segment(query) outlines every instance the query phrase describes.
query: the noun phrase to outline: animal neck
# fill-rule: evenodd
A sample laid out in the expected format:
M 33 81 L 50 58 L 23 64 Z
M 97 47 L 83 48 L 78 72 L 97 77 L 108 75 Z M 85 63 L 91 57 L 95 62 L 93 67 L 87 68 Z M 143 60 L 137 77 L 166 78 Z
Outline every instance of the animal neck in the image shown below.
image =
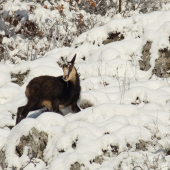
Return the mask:
M 74 85 L 79 84 L 79 76 L 78 75 L 75 67 L 74 66 L 71 74 L 73 75 L 71 75 L 71 79 L 69 81 L 73 83 Z

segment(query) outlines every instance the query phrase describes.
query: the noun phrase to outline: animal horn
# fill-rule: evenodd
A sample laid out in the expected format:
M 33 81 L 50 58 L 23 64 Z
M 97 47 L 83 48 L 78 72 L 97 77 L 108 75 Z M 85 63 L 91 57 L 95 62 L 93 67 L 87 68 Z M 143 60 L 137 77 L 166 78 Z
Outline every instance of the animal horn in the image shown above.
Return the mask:
M 76 54 L 75 54 L 71 61 L 72 64 L 74 64 L 76 58 Z
M 65 58 L 61 57 L 62 61 L 64 61 L 64 59 Z

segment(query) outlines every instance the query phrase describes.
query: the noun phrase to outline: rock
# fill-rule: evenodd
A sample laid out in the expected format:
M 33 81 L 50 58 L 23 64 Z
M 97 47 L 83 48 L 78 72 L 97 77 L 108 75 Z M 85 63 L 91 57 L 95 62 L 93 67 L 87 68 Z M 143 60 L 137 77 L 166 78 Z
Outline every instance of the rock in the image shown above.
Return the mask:
M 170 50 L 166 49 L 161 50 L 160 48 L 159 53 L 159 58 L 156 60 L 155 65 L 153 72 L 153 75 L 154 73 L 157 77 L 166 78 L 170 77 L 170 72 L 168 72 L 170 69 Z
M 142 60 L 139 61 L 140 69 L 146 71 L 148 71 L 149 70 L 151 66 L 150 65 L 150 51 L 152 43 L 153 42 L 147 41 L 142 50 L 142 58 L 141 56 Z
M 80 103 L 80 107 L 83 109 L 85 109 L 89 107 L 92 107 L 93 105 L 90 101 L 83 99 L 85 100 L 81 100 Z
M 112 42 L 119 41 L 123 40 L 124 38 L 124 36 L 120 33 L 116 33 L 118 32 L 114 33 L 109 33 L 108 38 L 107 39 L 103 41 L 104 46 L 105 45 Z
M 103 155 L 107 157 L 114 157 L 118 155 L 119 153 L 118 154 L 119 146 L 114 145 L 110 145 L 110 147 L 111 149 L 106 150 L 108 149 L 104 150 L 102 148 Z
M 152 146 L 154 145 L 150 142 L 148 142 L 141 140 L 139 140 L 139 143 L 136 143 L 136 150 L 148 151 L 147 150 L 149 149 L 147 148 L 150 144 Z
M 34 128 L 32 128 L 32 129 L 28 136 L 23 136 L 20 138 L 20 142 L 19 143 L 16 147 L 16 154 L 18 154 L 18 156 L 22 156 L 24 147 L 27 146 L 29 147 L 29 154 L 28 152 L 29 156 L 31 154 L 34 158 L 38 158 L 43 160 L 43 152 L 46 147 L 48 140 L 48 135 L 44 132 L 39 132 Z
M 78 139 L 79 138 L 75 139 L 76 140 L 72 142 L 72 148 L 75 149 L 76 149 Z
M 24 84 L 23 81 L 27 75 L 28 75 L 30 71 L 28 69 L 26 72 L 21 74 L 21 73 L 16 74 L 12 73 L 11 76 L 12 80 L 13 78 L 12 82 L 18 84 L 20 86 L 22 86 Z
M 75 163 L 71 165 L 70 170 L 79 170 L 83 169 L 84 170 L 88 170 L 85 166 L 84 164 L 80 164 L 79 162 L 75 162 Z
M 71 165 L 70 170 L 80 170 L 81 168 L 81 166 L 79 162 L 75 162 L 75 163 Z
M 24 136 L 24 135 L 20 138 L 20 142 L 19 143 L 16 147 L 16 153 L 20 158 L 23 154 L 23 151 L 26 146 L 28 147 L 28 155 L 26 155 L 30 157 L 31 154 L 31 158 L 38 158 L 44 161 L 43 158 L 43 152 L 47 145 L 48 139 L 48 135 L 44 132 L 43 131 L 39 132 L 37 129 L 33 128 L 32 128 L 28 136 Z M 5 152 L 3 149 L 0 152 L 0 165 L 2 168 L 3 169 L 7 168 L 7 166 L 5 162 L 6 157 Z
M 0 151 L 0 166 L 4 169 L 5 166 L 6 168 L 5 159 L 5 153 L 3 149 L 1 150 Z
M 155 61 L 155 65 L 153 71 L 152 69 L 152 74 L 155 74 L 157 77 L 166 78 L 170 77 L 170 71 L 169 73 L 170 67 L 170 50 L 167 49 L 169 48 L 164 48 L 166 49 L 161 49 L 158 51 L 159 55 L 159 58 Z M 142 57 L 141 55 L 142 60 L 139 61 L 140 69 L 144 71 L 148 71 L 151 67 L 150 62 L 151 56 L 150 58 L 151 53 L 150 55 L 150 51 L 152 44 L 152 42 L 148 41 L 147 41 L 142 50 Z
M 94 162 L 101 165 L 102 164 L 104 160 L 102 155 L 96 157 L 95 158 L 93 161 Z

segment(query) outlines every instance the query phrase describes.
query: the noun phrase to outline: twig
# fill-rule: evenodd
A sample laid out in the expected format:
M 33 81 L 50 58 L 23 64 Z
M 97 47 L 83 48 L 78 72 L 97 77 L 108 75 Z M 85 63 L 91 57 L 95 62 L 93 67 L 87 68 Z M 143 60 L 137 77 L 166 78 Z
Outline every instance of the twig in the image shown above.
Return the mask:
M 132 169 L 135 170 L 135 168 L 141 168 L 139 169 L 143 170 L 140 166 L 136 166 Z
M 20 170 L 22 170 L 27 166 L 29 165 L 27 164 L 33 163 L 35 167 L 37 163 L 40 163 L 34 159 L 36 158 L 30 158 L 30 160 L 25 166 L 20 168 Z

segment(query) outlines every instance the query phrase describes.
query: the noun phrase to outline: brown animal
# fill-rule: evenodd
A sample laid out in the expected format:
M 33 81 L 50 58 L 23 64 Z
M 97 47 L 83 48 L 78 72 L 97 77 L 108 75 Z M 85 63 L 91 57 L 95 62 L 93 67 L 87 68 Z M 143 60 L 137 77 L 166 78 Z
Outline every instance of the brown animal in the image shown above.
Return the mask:
M 23 119 L 27 116 L 30 111 L 37 110 L 41 108 L 46 107 L 51 110 L 53 111 L 61 114 L 59 110 L 60 109 L 65 107 L 70 106 L 73 111 L 78 113 L 81 109 L 77 106 L 77 102 L 80 96 L 80 89 L 81 91 L 79 76 L 74 65 L 75 60 L 76 58 L 76 54 L 70 62 L 65 61 L 62 56 L 62 61 L 63 61 L 62 65 L 63 71 L 64 72 L 63 76 L 56 77 L 50 76 L 43 76 L 37 77 L 31 80 L 27 86 L 26 89 L 25 93 L 28 100 L 27 104 L 24 106 L 18 108 L 16 123 L 17 124 Z

